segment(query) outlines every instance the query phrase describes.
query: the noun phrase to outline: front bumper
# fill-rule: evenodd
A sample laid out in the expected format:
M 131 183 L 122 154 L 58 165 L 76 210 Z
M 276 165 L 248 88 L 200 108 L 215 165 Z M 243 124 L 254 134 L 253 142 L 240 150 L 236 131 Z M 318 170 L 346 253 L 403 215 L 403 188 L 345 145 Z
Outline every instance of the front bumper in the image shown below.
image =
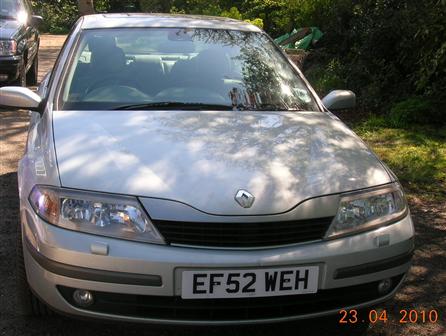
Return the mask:
M 410 254 L 413 249 L 413 226 L 410 216 L 390 226 L 344 238 L 272 249 L 238 251 L 234 250 L 218 250 L 154 245 L 120 240 L 70 231 L 47 224 L 31 212 L 25 211 L 22 215 L 25 249 L 25 260 L 29 283 L 33 291 L 45 302 L 55 310 L 66 314 L 94 318 L 153 323 L 208 325 L 213 324 L 241 324 L 282 321 L 327 315 L 338 312 L 340 308 L 354 307 L 358 308 L 376 304 L 392 297 L 410 266 Z M 301 295 L 295 297 L 219 300 L 200 300 L 202 314 L 190 314 L 191 311 L 200 312 L 193 300 L 181 300 L 181 273 L 186 269 L 250 268 L 294 266 L 299 265 L 320 265 L 318 294 Z M 98 296 L 98 305 L 85 309 L 78 308 L 70 299 L 72 291 L 78 288 L 93 291 Z M 209 311 L 220 305 L 231 308 L 245 306 L 244 315 L 209 315 Z M 392 277 L 394 284 L 391 291 L 385 294 L 374 292 L 379 281 Z M 284 302 L 305 301 L 306 307 L 283 308 Z M 281 314 L 271 314 L 257 307 L 273 307 L 280 304 Z M 350 293 L 355 294 L 344 300 L 339 300 Z M 98 251 L 97 245 L 107 248 Z M 189 311 L 188 315 L 177 312 Z
M 0 84 L 7 84 L 13 82 L 17 80 L 20 74 L 20 68 L 22 60 L 22 56 L 0 56 Z

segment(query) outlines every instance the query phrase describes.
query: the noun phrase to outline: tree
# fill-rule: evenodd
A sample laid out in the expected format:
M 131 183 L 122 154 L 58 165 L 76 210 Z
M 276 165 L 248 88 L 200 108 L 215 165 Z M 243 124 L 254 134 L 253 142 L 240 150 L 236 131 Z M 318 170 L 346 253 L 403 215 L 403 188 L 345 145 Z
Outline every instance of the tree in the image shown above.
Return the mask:
M 109 4 L 109 9 L 108 11 L 113 13 L 130 12 L 140 12 L 141 10 L 140 1 L 138 0 L 106 0 Z
M 145 12 L 155 12 L 168 13 L 170 12 L 173 5 L 173 0 L 140 0 L 139 3 L 142 11 Z
M 78 4 L 79 14 L 81 15 L 85 15 L 94 14 L 95 12 L 93 1 L 94 0 L 78 0 Z
M 223 11 L 221 14 L 221 16 L 230 18 L 238 20 L 243 20 L 242 15 L 239 11 L 237 7 L 231 7 L 229 11 Z

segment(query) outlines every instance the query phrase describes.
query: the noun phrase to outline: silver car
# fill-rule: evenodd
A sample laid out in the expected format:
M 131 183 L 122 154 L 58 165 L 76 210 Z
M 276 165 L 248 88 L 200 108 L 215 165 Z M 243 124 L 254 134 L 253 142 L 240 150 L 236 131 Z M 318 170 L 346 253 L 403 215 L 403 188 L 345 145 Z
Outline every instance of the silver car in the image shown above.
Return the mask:
M 388 300 L 395 294 L 409 268 L 414 242 L 414 229 L 404 195 L 397 178 L 351 130 L 329 111 L 354 107 L 355 95 L 349 91 L 334 91 L 321 101 L 302 74 L 263 31 L 248 23 L 214 17 L 118 14 L 85 16 L 78 21 L 68 38 L 51 73 L 42 82 L 36 94 L 25 88 L 0 88 L 0 105 L 32 110 L 26 152 L 18 166 L 20 201 L 19 297 L 21 313 L 43 315 L 52 311 L 83 317 L 150 323 L 205 325 L 275 322 L 336 314 L 341 308 L 362 308 Z

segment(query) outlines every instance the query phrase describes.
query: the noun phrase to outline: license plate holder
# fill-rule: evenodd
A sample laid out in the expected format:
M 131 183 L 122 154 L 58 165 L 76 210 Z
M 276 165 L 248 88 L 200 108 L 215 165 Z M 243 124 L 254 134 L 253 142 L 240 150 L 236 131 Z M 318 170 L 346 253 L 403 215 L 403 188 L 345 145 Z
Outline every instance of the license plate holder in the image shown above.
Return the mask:
M 227 298 L 262 297 L 305 294 L 316 293 L 318 288 L 319 266 L 297 266 L 295 267 L 261 268 L 255 269 L 218 269 L 196 270 L 186 270 L 182 272 L 181 279 L 181 297 L 184 299 L 204 299 Z

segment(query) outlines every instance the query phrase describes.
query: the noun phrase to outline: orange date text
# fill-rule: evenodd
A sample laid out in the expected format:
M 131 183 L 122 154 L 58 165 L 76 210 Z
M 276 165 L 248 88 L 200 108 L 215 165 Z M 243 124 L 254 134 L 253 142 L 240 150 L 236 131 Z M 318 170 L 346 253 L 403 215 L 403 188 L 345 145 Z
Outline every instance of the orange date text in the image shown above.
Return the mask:
M 339 310 L 339 324 L 345 324 L 368 323 L 374 324 L 377 323 L 387 323 L 390 317 L 387 310 L 377 310 L 373 309 L 369 310 L 358 310 L 354 309 L 346 310 Z M 436 309 L 427 310 L 405 309 L 400 309 L 398 316 L 392 317 L 402 324 L 411 323 L 436 323 L 439 318 L 439 314 Z

